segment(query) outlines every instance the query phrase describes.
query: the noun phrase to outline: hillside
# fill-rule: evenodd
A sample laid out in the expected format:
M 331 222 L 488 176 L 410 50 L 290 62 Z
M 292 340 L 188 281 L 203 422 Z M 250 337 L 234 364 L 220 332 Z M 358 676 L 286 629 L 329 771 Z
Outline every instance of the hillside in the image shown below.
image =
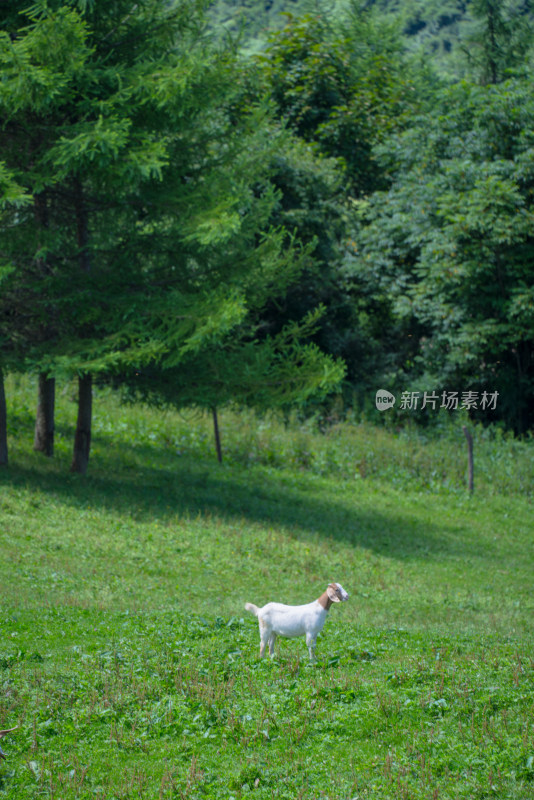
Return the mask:
M 21 800 L 40 797 L 75 799 L 232 798 L 382 798 L 386 800 L 493 796 L 528 800 L 532 789 L 533 567 L 531 498 L 486 487 L 470 498 L 461 487 L 418 483 L 399 472 L 394 433 L 368 434 L 368 463 L 390 457 L 390 478 L 372 477 L 353 449 L 353 475 L 336 472 L 342 448 L 299 426 L 283 430 L 276 421 L 222 416 L 228 461 L 218 466 L 204 418 L 119 407 L 113 395 L 97 395 L 93 466 L 90 478 L 67 473 L 75 409 L 68 386 L 59 398 L 57 456 L 50 461 L 31 450 L 33 386 L 9 380 L 11 466 L 0 473 L 2 643 L 0 661 L 4 691 L 0 727 L 20 726 L 1 743 L 8 756 L 0 771 L 0 797 Z M 303 640 L 279 642 L 276 660 L 259 662 L 257 621 L 243 612 L 244 602 L 310 602 L 333 579 L 343 583 L 350 601 L 334 609 L 317 645 L 318 664 L 309 667 Z M 505 441 L 491 451 L 495 474 L 518 476 Z M 420 439 L 407 462 L 432 463 L 432 446 Z M 346 427 L 341 435 L 347 454 L 366 433 Z M 323 476 L 309 467 L 320 453 L 328 466 Z

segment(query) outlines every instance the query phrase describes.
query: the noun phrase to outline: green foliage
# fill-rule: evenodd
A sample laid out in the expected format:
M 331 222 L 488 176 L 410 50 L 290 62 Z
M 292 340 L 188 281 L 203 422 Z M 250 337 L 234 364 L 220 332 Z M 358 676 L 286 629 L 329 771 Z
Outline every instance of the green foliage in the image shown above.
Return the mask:
M 482 80 L 492 79 L 491 63 L 497 68 L 497 76 L 500 81 L 504 70 L 520 66 L 531 49 L 533 20 L 530 5 L 519 0 L 484 0 L 469 2 L 461 0 L 368 0 L 364 3 L 356 4 L 370 10 L 383 21 L 397 28 L 402 35 L 403 46 L 418 59 L 431 64 L 434 70 L 449 81 L 475 74 Z M 270 34 L 280 31 L 288 14 L 298 17 L 310 12 L 319 17 L 326 18 L 335 25 L 345 18 L 347 9 L 355 6 L 354 2 L 331 2 L 326 5 L 302 0 L 275 1 L 266 3 L 261 0 L 245 0 L 239 3 L 232 0 L 216 0 L 210 8 L 211 25 L 216 33 L 232 31 L 240 35 L 240 43 L 244 52 L 257 52 L 265 49 Z
M 520 80 L 484 88 L 462 83 L 444 94 L 434 114 L 425 116 L 381 152 L 394 180 L 389 192 L 375 195 L 363 213 L 368 223 L 360 233 L 361 250 L 347 258 L 358 277 L 372 281 L 377 291 L 388 295 L 396 317 L 420 327 L 418 363 L 405 364 L 405 374 L 425 374 L 430 388 L 457 385 L 500 392 L 499 417 L 523 433 L 532 423 L 531 399 L 534 389 L 531 353 L 534 320 L 529 287 L 532 282 L 532 206 L 531 133 L 534 111 L 528 86 Z
M 376 333 L 381 327 L 380 303 L 363 299 L 340 269 L 341 256 L 350 238 L 350 221 L 353 214 L 354 196 L 360 196 L 384 185 L 384 174 L 373 154 L 373 147 L 392 131 L 405 125 L 407 111 L 419 103 L 420 93 L 414 84 L 412 67 L 402 58 L 399 40 L 392 26 L 384 25 L 356 2 L 339 19 L 329 20 L 319 14 L 288 18 L 285 28 L 272 37 L 264 54 L 258 59 L 260 79 L 274 102 L 276 113 L 294 133 L 297 144 L 281 153 L 271 164 L 271 179 L 280 192 L 280 199 L 274 210 L 273 221 L 295 231 L 299 239 L 312 245 L 305 269 L 283 298 L 269 304 L 261 318 L 270 330 L 278 330 L 288 319 L 297 318 L 321 303 L 327 310 L 313 339 L 325 351 L 344 360 L 347 365 L 347 381 L 353 386 L 364 382 L 383 360 L 383 349 L 377 342 Z
M 92 477 L 65 476 L 60 464 L 40 459 L 28 446 L 34 395 L 21 380 L 8 379 L 12 432 L 12 467 L 2 473 L 0 586 L 3 636 L 0 648 L 0 673 L 4 687 L 2 727 L 20 726 L 1 743 L 8 756 L 0 771 L 0 795 L 9 798 L 164 798 L 295 797 L 377 798 L 463 796 L 482 800 L 490 795 L 528 800 L 532 782 L 532 535 L 530 498 L 515 496 L 493 484 L 470 499 L 462 492 L 405 484 L 400 491 L 389 479 L 317 476 L 302 468 L 302 460 L 273 469 L 259 460 L 246 465 L 218 466 L 203 449 L 204 423 L 169 412 L 118 407 L 114 395 L 101 396 L 95 420 L 95 459 Z M 306 602 L 318 595 L 332 575 L 350 591 L 349 602 L 333 610 L 318 643 L 318 665 L 310 668 L 303 640 L 282 641 L 275 661 L 258 662 L 258 623 L 243 611 L 244 601 Z M 58 457 L 64 460 L 75 408 L 67 393 L 59 397 Z M 496 478 L 508 467 L 514 472 L 520 444 L 505 440 L 494 444 Z M 247 417 L 227 417 L 226 428 L 246 452 Z M 297 449 L 298 440 L 319 449 L 319 438 L 290 427 L 285 431 L 285 447 Z M 275 426 L 260 433 L 275 454 L 284 442 Z M 428 446 L 417 439 L 411 455 L 429 457 Z M 376 447 L 388 458 L 387 441 L 375 436 Z
M 410 106 L 410 93 L 413 89 L 406 78 L 406 67 L 400 56 L 400 44 L 392 28 L 380 23 L 355 2 L 341 19 L 331 25 L 320 15 L 308 15 L 298 18 L 289 17 L 287 26 L 272 38 L 263 61 L 270 91 L 278 113 L 299 136 L 308 141 L 317 143 L 324 154 L 341 159 L 346 166 L 346 178 L 353 194 L 362 194 L 374 189 L 380 180 L 380 174 L 371 150 L 387 133 L 401 124 L 403 116 Z
M 0 105 L 8 120 L 0 135 L 8 163 L 34 201 L 23 214 L 15 206 L 5 227 L 7 259 L 15 269 L 2 301 L 6 357 L 20 369 L 37 369 L 51 375 L 82 373 L 134 377 L 147 367 L 153 375 L 151 395 L 163 384 L 178 404 L 227 402 L 238 376 L 230 373 L 241 352 L 254 354 L 244 359 L 248 381 L 240 396 L 254 403 L 254 386 L 262 386 L 258 403 L 263 406 L 270 390 L 275 404 L 283 395 L 288 403 L 319 388 L 324 393 L 341 379 L 344 369 L 311 346 L 299 348 L 299 335 L 309 326 L 293 324 L 290 340 L 279 332 L 275 343 L 257 337 L 258 313 L 268 300 L 280 298 L 301 267 L 303 254 L 282 230 L 274 229 L 269 218 L 278 198 L 269 181 L 269 165 L 286 138 L 261 101 L 236 110 L 239 70 L 233 50 L 207 44 L 198 2 L 170 4 L 155 0 L 135 4 L 121 0 L 99 12 L 92 6 L 38 4 L 27 13 L 31 23 L 5 35 L 2 55 L 7 77 L 0 94 Z
M 323 351 L 343 360 L 347 366 L 347 379 L 351 379 L 355 369 L 364 369 L 354 345 L 359 332 L 354 299 L 339 280 L 339 265 L 342 242 L 347 233 L 349 211 L 344 193 L 344 172 L 338 160 L 325 158 L 311 145 L 293 136 L 271 161 L 270 179 L 279 194 L 271 215 L 271 222 L 289 231 L 306 246 L 302 271 L 296 274 L 283 297 L 277 297 L 269 301 L 261 313 L 261 330 L 270 336 L 276 335 L 293 320 L 300 319 L 320 308 L 324 309 L 311 333 L 312 340 Z
M 478 72 L 483 83 L 497 83 L 505 79 L 507 72 L 524 65 L 526 55 L 531 48 L 532 38 L 532 21 L 525 13 L 525 4 L 503 0 L 473 0 L 471 7 L 472 14 L 479 24 L 466 43 L 469 62 Z
M 128 401 L 137 400 L 156 405 L 209 409 L 231 403 L 250 406 L 264 410 L 301 404 L 313 396 L 322 398 L 332 391 L 332 387 L 338 385 L 344 376 L 344 368 L 341 362 L 324 354 L 315 344 L 303 342 L 315 330 L 321 309 L 300 322 L 286 325 L 275 335 L 256 341 L 248 341 L 236 338 L 236 329 L 232 328 L 223 346 L 215 340 L 208 350 L 203 339 L 201 351 L 182 354 L 177 365 L 172 361 L 162 360 L 166 365 L 164 372 L 149 365 L 131 372 L 122 372 L 119 376 L 119 385 Z
M 24 188 L 16 181 L 11 171 L 0 161 L 0 209 L 15 207 L 16 208 L 22 206 L 31 202 L 31 196 L 24 192 Z
M 0 36 L 0 61 L 3 78 L 0 94 L 0 106 L 6 116 L 11 117 L 19 111 L 48 113 L 61 102 L 72 80 L 82 72 L 90 53 L 87 43 L 87 28 L 77 11 L 62 6 L 56 11 L 47 11 L 45 4 L 38 4 L 28 15 L 30 23 L 23 36 L 13 37 L 3 30 Z
M 395 20 L 402 27 L 404 43 L 410 51 L 427 60 L 440 75 L 450 81 L 476 76 L 482 82 L 497 82 L 503 79 L 507 70 L 514 69 L 524 64 L 531 49 L 533 19 L 530 4 L 517 0 L 473 0 L 466 2 L 458 0 L 371 0 L 371 5 L 382 13 L 388 20 Z

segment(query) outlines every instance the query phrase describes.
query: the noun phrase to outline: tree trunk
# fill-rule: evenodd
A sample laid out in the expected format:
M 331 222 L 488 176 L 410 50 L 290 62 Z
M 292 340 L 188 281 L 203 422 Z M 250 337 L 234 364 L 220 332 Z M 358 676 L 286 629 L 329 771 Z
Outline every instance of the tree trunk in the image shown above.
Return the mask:
M 41 452 L 50 458 L 53 454 L 54 448 L 54 418 L 55 396 L 55 379 L 47 377 L 46 372 L 39 375 L 37 408 L 34 435 L 34 450 Z M 39 271 L 45 278 L 50 272 L 47 260 L 47 244 L 46 233 L 49 227 L 49 221 L 48 200 L 46 190 L 34 195 L 34 212 L 39 238 L 39 250 L 41 254 L 36 260 L 36 264 Z M 45 325 L 40 325 L 39 338 L 43 341 L 51 337 L 50 322 L 49 316 Z M 51 314 L 50 307 L 47 311 L 47 316 Z
M 74 198 L 76 221 L 77 235 L 78 255 L 80 267 L 87 275 L 91 270 L 91 256 L 89 246 L 89 216 L 83 186 L 80 180 L 76 179 L 74 186 Z
M 497 60 L 498 46 L 496 34 L 496 10 L 490 7 L 488 10 L 488 30 L 489 46 L 487 51 L 488 55 L 488 67 L 490 83 L 496 85 L 498 81 L 498 71 Z
M 54 419 L 55 397 L 55 379 L 46 377 L 48 376 L 44 373 L 39 374 L 38 401 L 35 426 L 34 443 L 34 450 L 44 453 L 48 457 L 52 457 L 54 450 Z
M 91 437 L 92 415 L 92 375 L 84 374 L 78 377 L 78 406 L 77 425 L 75 434 L 73 458 L 70 471 L 85 474 L 88 466 Z M 91 257 L 89 247 L 89 217 L 82 182 L 77 178 L 74 183 L 74 202 L 76 221 L 79 264 L 82 271 L 87 274 L 91 271 Z
M 77 423 L 75 435 L 73 458 L 70 471 L 82 474 L 86 473 L 89 460 L 91 433 L 92 405 L 92 376 L 89 374 L 84 374 L 78 378 L 78 385 L 79 389 L 78 400 L 78 410 Z
M 0 368 L 0 466 L 7 466 L 8 464 L 7 424 L 7 416 L 4 383 L 3 373 Z

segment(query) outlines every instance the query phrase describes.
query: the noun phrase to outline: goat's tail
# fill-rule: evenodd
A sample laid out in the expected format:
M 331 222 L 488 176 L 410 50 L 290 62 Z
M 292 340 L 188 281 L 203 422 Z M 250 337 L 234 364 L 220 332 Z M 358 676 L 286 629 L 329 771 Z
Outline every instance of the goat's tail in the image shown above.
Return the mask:
M 256 617 L 258 614 L 259 608 L 255 605 L 251 603 L 246 603 L 245 605 L 245 609 L 250 612 L 254 614 Z

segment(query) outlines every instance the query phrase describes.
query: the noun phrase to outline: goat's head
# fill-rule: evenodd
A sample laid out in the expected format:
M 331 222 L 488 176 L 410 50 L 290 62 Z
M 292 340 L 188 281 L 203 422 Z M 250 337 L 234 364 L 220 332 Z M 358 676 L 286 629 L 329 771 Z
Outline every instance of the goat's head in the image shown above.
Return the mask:
M 333 602 L 339 602 L 348 600 L 349 595 L 348 594 L 339 583 L 332 583 L 328 586 L 326 591 L 329 599 Z

